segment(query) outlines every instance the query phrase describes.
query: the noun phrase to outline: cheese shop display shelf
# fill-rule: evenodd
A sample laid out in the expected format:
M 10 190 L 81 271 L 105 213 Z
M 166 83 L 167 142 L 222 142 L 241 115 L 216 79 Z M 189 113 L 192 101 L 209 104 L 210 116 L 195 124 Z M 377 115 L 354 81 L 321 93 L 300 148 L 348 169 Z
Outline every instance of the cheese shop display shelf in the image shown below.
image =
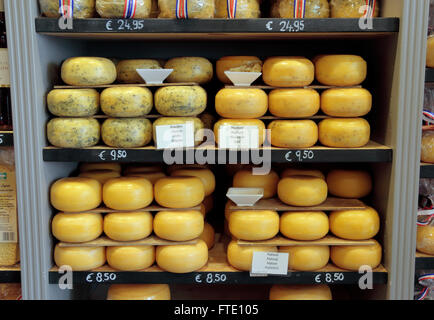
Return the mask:
M 13 132 L 11 131 L 0 131 L 0 147 L 7 147 L 12 146 L 14 145 L 14 141 Z
M 139 83 L 135 84 L 120 84 L 98 85 L 91 85 L 87 86 L 85 85 L 81 86 L 65 85 L 54 85 L 53 89 L 84 89 L 88 88 L 101 89 L 105 88 L 124 87 L 156 87 L 177 86 L 195 86 L 199 84 L 192 82 L 186 82 L 184 83 L 172 83 L 150 84 Z
M 18 263 L 17 265 L 5 267 L 0 266 L 0 284 L 3 283 L 19 283 L 20 281 L 21 276 L 20 271 L 20 266 Z
M 87 242 L 81 243 L 71 243 L 61 242 L 57 245 L 60 247 L 103 247 L 126 246 L 149 246 L 172 245 L 185 245 L 196 244 L 197 240 L 178 242 L 170 241 L 161 239 L 154 235 L 152 235 L 146 239 L 135 241 L 125 241 L 121 242 L 112 240 L 107 237 L 103 236 L 95 240 Z
M 425 75 L 425 82 L 430 83 L 434 83 L 434 68 L 426 68 Z
M 420 170 L 420 178 L 434 178 L 434 164 L 421 163 Z
M 139 210 L 134 210 L 134 212 L 149 212 L 170 211 L 180 211 L 191 210 L 198 211 L 200 210 L 200 206 L 198 206 L 190 208 L 184 208 L 180 209 L 176 208 L 167 208 L 154 204 L 147 207 L 143 208 Z M 100 207 L 95 209 L 86 211 L 86 213 L 116 213 L 131 212 L 131 210 L 127 211 L 123 211 L 111 209 L 104 207 Z M 78 214 L 83 213 L 81 212 L 71 212 Z
M 329 235 L 319 240 L 311 241 L 298 241 L 289 239 L 282 236 L 278 236 L 272 239 L 261 241 L 251 241 L 239 240 L 237 241 L 240 246 L 272 246 L 270 247 L 279 246 L 277 247 L 284 246 L 365 246 L 374 245 L 376 241 L 370 240 L 347 240 L 338 238 L 334 236 Z
M 416 252 L 416 267 L 415 265 L 416 270 L 425 269 L 434 269 L 434 256 L 418 252 Z

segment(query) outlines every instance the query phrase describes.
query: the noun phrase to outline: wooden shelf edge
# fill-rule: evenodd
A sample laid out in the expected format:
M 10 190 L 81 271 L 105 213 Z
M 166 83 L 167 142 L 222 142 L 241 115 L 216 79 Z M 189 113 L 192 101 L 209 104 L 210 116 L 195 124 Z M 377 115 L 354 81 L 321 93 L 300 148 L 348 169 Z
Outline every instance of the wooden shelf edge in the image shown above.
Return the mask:
M 362 240 L 358 241 L 354 240 L 347 240 L 338 238 L 332 235 L 328 235 L 323 238 L 319 240 L 309 241 L 299 241 L 288 239 L 282 236 L 278 236 L 273 239 L 268 240 L 264 241 L 250 241 L 238 240 L 238 244 L 241 246 L 277 246 L 277 247 L 284 246 L 347 246 L 366 246 L 375 244 L 375 241 L 371 240 Z

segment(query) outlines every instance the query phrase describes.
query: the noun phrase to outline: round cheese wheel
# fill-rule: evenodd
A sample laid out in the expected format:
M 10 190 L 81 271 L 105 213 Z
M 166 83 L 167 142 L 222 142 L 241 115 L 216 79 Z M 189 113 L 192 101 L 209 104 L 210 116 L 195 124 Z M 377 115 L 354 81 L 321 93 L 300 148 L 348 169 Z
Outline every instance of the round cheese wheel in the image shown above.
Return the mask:
M 213 172 L 209 169 L 178 169 L 180 170 L 173 171 L 170 176 L 184 176 L 189 177 L 187 176 L 195 177 L 199 178 L 202 182 L 204 186 L 205 193 L 205 197 L 209 196 L 214 192 L 216 185 L 216 180 Z
M 323 212 L 319 211 L 317 212 L 286 212 L 281 215 L 280 222 L 280 232 L 286 237 L 291 239 L 305 241 L 319 240 L 327 235 L 329 231 L 329 217 Z
M 95 146 L 100 139 L 100 124 L 96 119 L 90 118 L 54 118 L 49 121 L 47 125 L 47 137 L 49 141 L 53 146 L 63 148 L 83 148 Z
M 115 171 L 107 170 L 98 170 L 94 171 L 89 171 L 80 173 L 79 176 L 80 177 L 88 178 L 97 180 L 102 184 L 103 184 L 109 180 L 114 178 L 118 178 L 121 176 L 119 172 Z
M 270 92 L 269 97 L 269 107 L 270 113 L 277 117 L 292 118 L 302 118 L 314 116 L 320 110 L 320 95 L 316 90 L 310 89 L 275 89 Z
M 427 163 L 434 163 L 434 131 L 423 131 L 422 135 L 421 156 L 421 161 Z
M 79 165 L 79 170 L 80 172 L 97 171 L 104 170 L 115 171 L 121 173 L 122 169 L 122 168 L 121 164 L 117 163 L 83 163 Z
M 49 92 L 47 96 L 47 105 L 48 109 L 53 115 L 63 117 L 89 117 L 95 115 L 99 110 L 99 104 L 100 94 L 94 89 L 56 89 Z
M 279 216 L 277 212 L 268 210 L 244 210 L 242 211 L 234 211 L 230 214 L 228 222 L 229 222 L 229 229 L 231 234 L 238 239 L 250 241 L 265 240 L 275 237 L 279 231 Z
M 432 225 L 427 225 L 425 226 L 418 226 L 417 229 L 417 250 L 423 253 L 431 255 L 434 255 L 434 226 Z
M 203 140 L 204 136 L 203 134 L 204 124 L 199 118 L 193 117 L 161 117 L 154 121 L 153 126 L 153 138 L 155 143 L 157 143 L 157 128 L 160 126 L 176 125 L 181 124 L 185 124 L 192 123 L 194 132 L 194 141 L 196 146 L 200 144 Z
M 124 170 L 124 174 L 126 175 L 136 173 L 150 173 L 163 172 L 163 168 L 161 166 L 155 165 L 151 166 L 147 165 L 128 165 Z
M 135 118 L 117 119 L 108 119 L 103 123 L 101 132 L 102 138 L 105 144 L 111 147 L 120 148 L 131 148 L 142 147 L 150 143 L 152 136 L 152 123 L 147 119 L 133 119 Z
M 100 85 L 106 85 L 111 84 L 116 80 L 117 74 L 115 65 L 110 59 L 95 57 L 73 57 L 64 61 L 61 68 L 61 77 L 64 82 L 69 85 L 79 86 Z
M 138 87 L 112 87 L 104 90 L 101 94 L 101 110 L 107 115 L 111 117 L 125 118 L 126 117 L 140 117 L 149 114 L 153 106 L 153 94 L 148 88 Z
M 288 270 L 306 271 L 312 271 L 317 270 L 323 268 L 328 264 L 330 257 L 330 250 L 328 246 L 286 246 L 284 247 L 279 247 L 279 252 L 288 253 L 289 257 Z
M 277 185 L 279 181 L 279 177 L 277 173 L 271 170 L 270 173 L 265 175 L 257 175 L 253 174 L 252 170 L 242 170 L 237 172 L 234 176 L 233 181 L 233 187 L 238 188 L 264 188 L 264 194 L 263 198 L 266 199 L 271 198 L 275 196 L 277 192 Z
M 382 247 L 377 241 L 373 240 L 376 244 L 364 246 L 331 246 L 331 259 L 336 266 L 343 269 L 354 271 L 358 271 L 360 267 L 366 265 L 374 269 L 380 264 L 382 257 Z
M 78 214 L 74 213 L 57 213 L 52 221 L 52 232 L 55 238 L 61 241 L 65 242 L 78 243 L 91 241 L 96 239 L 103 233 L 103 218 L 101 214 L 97 213 L 82 213 Z
M 156 252 L 156 260 L 159 267 L 166 271 L 174 273 L 187 273 L 199 270 L 207 264 L 208 260 L 208 248 L 206 243 L 202 240 L 198 240 L 197 244 L 191 245 L 178 245 L 158 246 Z
M 287 148 L 306 148 L 314 146 L 318 140 L 318 126 L 314 121 L 310 120 L 275 120 L 268 125 L 268 129 L 271 130 L 270 138 L 270 142 L 273 146 Z
M 368 5 L 367 4 L 366 0 L 330 0 L 331 12 L 331 18 L 359 18 L 365 15 L 365 11 L 360 7 Z M 381 1 L 376 1 L 375 4 L 373 17 L 378 17 L 380 9 L 379 2 Z
M 173 69 L 173 71 L 168 77 L 166 81 L 170 83 L 189 82 L 194 82 L 199 84 L 203 84 L 208 82 L 212 80 L 213 76 L 213 66 L 209 60 L 205 58 L 199 57 L 177 57 L 179 58 L 174 58 L 167 61 L 164 67 L 166 69 Z
M 96 208 L 102 203 L 102 186 L 97 180 L 85 178 L 78 178 L 73 177 L 69 178 L 65 178 L 58 180 L 51 186 L 50 193 L 51 203 L 56 210 L 67 212 L 81 212 L 91 210 Z
M 116 284 L 109 287 L 107 295 L 107 300 L 121 300 L 125 301 L 136 300 L 171 300 L 171 296 L 170 289 L 169 285 L 165 284 Z
M 189 241 L 198 238 L 202 233 L 204 229 L 204 217 L 200 211 L 161 211 L 155 216 L 154 223 L 154 231 L 157 236 L 163 239 L 173 241 Z
M 327 182 L 329 193 L 335 196 L 343 198 L 362 198 L 370 194 L 372 190 L 372 178 L 369 172 L 361 170 L 333 170 L 328 173 L 327 178 Z
M 349 240 L 368 240 L 376 236 L 380 228 L 380 219 L 377 211 L 370 207 L 365 208 L 367 209 L 357 210 L 353 210 L 335 211 L 330 214 L 329 219 L 331 232 L 338 237 Z
M 186 10 L 188 13 L 188 19 L 210 19 L 214 18 L 215 12 L 215 1 L 209 0 L 189 0 L 186 4 Z M 159 0 L 158 5 L 160 12 L 158 18 L 176 18 L 177 7 L 176 4 L 177 2 L 173 0 Z
M 213 209 L 214 205 L 214 199 L 212 195 L 205 197 L 203 203 L 201 204 L 203 204 L 205 208 L 205 212 L 208 213 Z
M 334 117 L 361 117 L 369 113 L 372 107 L 372 96 L 368 90 L 361 88 L 333 88 L 324 91 L 321 95 L 321 110 L 327 115 Z
M 203 240 L 206 243 L 209 250 L 214 246 L 215 242 L 215 233 L 214 229 L 209 223 L 205 222 L 204 227 L 204 229 L 202 233 L 199 237 L 199 239 Z
M 277 247 L 263 246 L 257 246 L 259 245 L 251 246 L 239 246 L 236 240 L 232 240 L 229 244 L 227 250 L 227 258 L 230 265 L 235 268 L 242 271 L 250 271 L 252 266 L 253 252 L 276 252 L 278 251 Z
M 73 19 L 89 18 L 93 18 L 95 13 L 95 0 L 74 0 L 73 5 Z M 47 17 L 52 18 L 56 18 L 60 17 L 59 4 L 59 0 L 39 0 L 40 9 L 42 14 Z M 69 3 L 64 3 L 65 6 Z
M 260 7 L 261 0 L 239 0 L 235 2 L 235 13 L 236 11 L 235 19 L 245 19 L 260 18 L 261 14 Z M 216 0 L 216 18 L 230 18 L 228 13 L 231 9 L 228 9 L 228 4 L 227 0 Z
M 205 194 L 204 186 L 201 180 L 196 177 L 172 177 L 168 178 L 163 178 L 157 181 L 154 187 L 155 193 L 155 199 L 157 203 L 164 207 L 171 208 L 189 208 L 197 206 L 204 200 Z
M 356 148 L 365 146 L 370 141 L 370 125 L 365 119 L 357 118 L 340 119 L 334 118 L 336 119 L 326 119 L 321 121 L 319 125 L 319 141 L 324 145 L 329 147 L 344 148 Z
M 362 57 L 354 55 L 323 55 L 318 57 L 314 60 L 315 64 L 315 71 L 316 79 L 322 84 L 332 86 L 353 86 L 361 84 L 366 79 L 367 73 L 367 63 Z
M 329 18 L 330 11 L 329 8 L 329 4 L 327 0 L 305 0 L 305 5 L 304 18 Z M 296 10 L 294 10 L 294 1 L 288 0 L 277 0 L 273 1 L 271 9 L 271 17 L 278 18 L 297 18 L 297 15 L 295 15 Z
M 332 300 L 332 294 L 330 288 L 326 285 L 273 285 L 270 291 L 270 300 Z
M 281 201 L 289 205 L 296 206 L 315 206 L 324 202 L 327 198 L 327 184 L 323 179 L 315 177 L 305 176 L 292 176 L 280 180 L 278 187 L 278 196 Z
M 142 178 L 132 177 L 124 177 L 116 179 L 112 179 L 105 183 L 103 189 L 103 200 L 106 206 L 115 210 L 124 210 L 126 211 L 142 209 L 150 205 L 153 200 L 153 187 L 150 181 Z
M 130 173 L 124 176 L 129 177 L 138 177 L 143 178 L 148 180 L 154 185 L 159 179 L 167 177 L 165 173 L 161 172 L 152 172 L 148 173 Z
M 128 8 L 126 6 L 130 3 L 123 0 L 97 0 L 96 3 L 96 9 L 101 18 L 125 18 L 125 14 L 128 12 Z M 134 13 L 131 18 L 141 19 L 142 18 L 149 18 L 151 14 L 151 10 L 152 4 L 151 0 L 140 0 L 130 4 L 134 6 Z
M 257 128 L 258 132 L 258 147 L 262 146 L 265 140 L 265 126 L 264 122 L 258 119 L 222 119 L 215 123 L 214 130 L 214 135 L 216 143 L 218 144 L 220 140 L 220 131 L 222 127 L 228 126 L 239 127 L 241 126 L 249 128 L 246 130 L 255 129 L 251 127 Z M 226 130 L 228 129 L 223 129 Z
M 155 109 L 161 114 L 165 116 L 178 116 L 182 117 L 187 116 L 195 116 L 201 113 L 206 109 L 207 103 L 207 94 L 205 90 L 198 86 L 168 86 L 160 88 L 156 91 L 154 99 L 155 99 Z
M 65 265 L 71 267 L 73 271 L 88 271 L 100 267 L 104 265 L 106 261 L 106 254 L 105 247 L 59 247 L 59 244 L 56 244 L 54 252 L 54 259 L 57 266 L 60 267 Z
M 111 239 L 117 241 L 137 241 L 148 237 L 153 232 L 153 215 L 149 212 L 126 212 L 124 213 L 109 213 L 104 218 L 104 234 Z
M 107 261 L 110 267 L 118 270 L 125 271 L 135 271 L 142 270 L 148 268 L 154 264 L 155 260 L 155 246 L 119 246 L 117 247 L 108 247 L 106 252 L 107 256 Z
M 309 86 L 314 80 L 314 72 L 315 72 L 313 63 L 309 60 L 303 57 L 270 57 L 264 62 L 263 69 L 263 80 L 267 85 L 279 87 L 298 87 Z
M 218 79 L 222 82 L 226 84 L 232 84 L 231 80 L 226 76 L 225 71 L 238 72 L 262 72 L 262 61 L 258 57 L 252 56 L 227 56 L 219 59 L 216 64 L 216 72 Z M 218 0 L 217 3 L 217 7 L 219 7 L 219 2 L 226 5 L 226 1 Z M 217 16 L 221 15 L 217 11 Z M 252 1 L 258 1 L 254 0 Z M 227 14 L 227 12 L 224 13 Z
M 133 84 L 138 83 L 143 83 L 145 82 L 142 77 L 138 74 L 137 69 L 162 69 L 161 63 L 157 60 L 147 59 L 132 59 L 130 60 L 124 60 L 120 61 L 117 65 L 117 81 L 121 83 Z
M 426 62 L 426 66 L 430 68 L 434 68 L 434 36 L 429 36 L 427 42 L 427 53 Z
M 262 116 L 268 111 L 268 96 L 262 89 L 252 88 L 245 88 L 241 89 L 231 88 L 226 88 L 221 90 L 216 94 L 215 103 L 216 112 L 221 116 L 225 118 L 235 119 L 239 118 L 244 119 L 254 119 Z
M 289 169 L 285 169 L 281 174 L 281 178 L 286 178 L 286 177 L 303 175 L 317 177 L 325 180 L 325 176 L 324 175 L 320 170 L 300 169 L 292 168 L 287 168 Z

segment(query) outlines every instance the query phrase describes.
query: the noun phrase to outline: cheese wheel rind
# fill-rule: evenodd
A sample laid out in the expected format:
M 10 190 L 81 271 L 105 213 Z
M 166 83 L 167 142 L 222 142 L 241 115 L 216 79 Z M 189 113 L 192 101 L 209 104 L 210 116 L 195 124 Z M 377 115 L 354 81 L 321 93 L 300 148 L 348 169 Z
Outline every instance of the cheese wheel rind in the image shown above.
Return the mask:
M 358 210 L 351 210 L 335 211 L 330 214 L 329 219 L 331 232 L 338 237 L 349 240 L 368 240 L 376 236 L 380 228 L 380 219 L 376 210 L 371 207 L 367 207 L 366 209 Z
M 355 86 L 361 84 L 366 79 L 367 73 L 367 63 L 362 57 L 354 55 L 324 55 L 316 57 L 314 60 L 315 64 L 315 72 L 316 78 L 322 85 L 337 86 Z
M 314 212 L 286 212 L 281 215 L 280 222 L 280 231 L 285 237 L 296 240 L 305 241 L 319 240 L 328 234 L 329 230 L 329 218 L 325 213 L 320 211 Z
M 321 110 L 327 115 L 334 117 L 360 117 L 364 116 L 370 112 L 372 107 L 372 96 L 368 90 L 361 88 L 333 88 L 324 91 L 321 95 Z
M 161 211 L 156 214 L 154 221 L 154 231 L 157 236 L 163 239 L 171 241 L 189 241 L 198 238 L 203 233 L 204 227 L 204 217 L 200 211 Z
M 354 271 L 358 271 L 360 267 L 365 265 L 370 267 L 374 270 L 380 264 L 382 256 L 382 247 L 376 240 L 372 240 L 376 243 L 372 245 L 362 246 L 332 246 L 330 255 L 331 259 L 336 266 L 343 269 Z
M 263 246 L 257 246 L 259 245 L 251 246 L 239 246 L 236 240 L 232 240 L 229 244 L 227 248 L 227 259 L 230 265 L 235 268 L 242 271 L 250 271 L 252 266 L 253 252 L 276 252 L 278 251 L 277 247 Z
M 164 207 L 171 208 L 178 208 L 178 209 L 194 207 L 203 202 L 205 195 L 205 189 L 201 180 L 196 177 L 170 177 L 166 178 L 163 178 L 157 181 L 154 187 L 155 199 L 157 203 Z
M 138 74 L 137 69 L 162 69 L 162 66 L 158 60 L 146 59 L 132 59 L 130 60 L 120 60 L 116 67 L 117 69 L 117 81 L 121 83 L 133 84 L 138 83 L 143 83 L 145 82 L 142 77 Z
M 434 227 L 431 223 L 430 225 L 422 226 L 418 225 L 417 230 L 417 250 L 423 253 L 431 255 L 434 255 Z
M 49 121 L 47 125 L 47 139 L 53 146 L 63 148 L 83 148 L 95 146 L 100 139 L 100 124 L 96 119 L 90 118 L 54 118 Z
M 328 191 L 326 182 L 321 178 L 306 176 L 294 176 L 282 179 L 281 179 L 278 185 L 278 196 L 281 201 L 289 205 L 296 206 L 315 206 L 324 202 L 327 198 Z
M 370 194 L 372 190 L 372 178 L 369 172 L 361 170 L 331 170 L 328 174 L 326 179 L 329 191 L 329 193 L 335 196 L 343 198 L 362 198 Z
M 75 86 L 96 85 L 106 85 L 111 84 L 116 80 L 117 74 L 115 64 L 110 60 L 106 58 L 94 57 L 73 57 L 64 61 L 61 67 L 61 75 L 62 79 L 66 84 Z
M 312 271 L 320 269 L 324 267 L 328 264 L 330 257 L 330 248 L 327 246 L 285 246 L 283 247 L 279 247 L 279 252 L 288 253 L 289 257 L 288 270 L 306 271 Z
M 269 94 L 269 109 L 270 113 L 277 117 L 292 118 L 302 118 L 314 116 L 320 110 L 320 95 L 316 90 L 310 89 L 274 89 Z
M 247 88 L 243 89 L 231 88 L 220 89 L 215 98 L 215 108 L 217 113 L 224 118 L 235 119 L 252 119 L 261 117 L 268 111 L 268 97 L 264 90 L 255 88 Z
M 302 169 L 292 168 L 288 168 L 283 171 L 280 176 L 282 178 L 287 178 L 285 177 L 304 175 L 311 176 L 320 178 L 325 180 L 325 175 L 319 170 Z
M 164 67 L 166 69 L 173 69 L 173 72 L 167 77 L 167 82 L 171 83 L 194 82 L 199 84 L 203 84 L 208 82 L 212 80 L 213 76 L 213 66 L 209 60 L 205 58 L 199 57 L 177 57 L 179 58 L 174 58 L 167 61 Z
M 330 288 L 326 285 L 274 285 L 270 290 L 270 300 L 332 300 L 332 294 Z
M 275 120 L 268 125 L 268 129 L 271 130 L 270 137 L 269 138 L 271 145 L 278 147 L 289 148 L 308 148 L 313 146 L 317 143 L 318 139 L 318 126 L 314 121 L 310 120 Z
M 111 87 L 113 88 L 108 88 L 102 91 L 100 99 L 101 103 L 101 108 L 104 113 L 110 117 L 126 118 L 131 117 L 140 117 L 149 114 L 153 106 L 153 94 L 148 88 L 138 87 Z
M 241 211 L 232 211 L 229 217 L 229 230 L 232 235 L 238 239 L 243 240 L 251 241 L 266 240 L 275 237 L 279 231 L 279 216 L 277 212 L 269 210 L 245 210 Z
M 120 148 L 131 148 L 142 147 L 150 143 L 152 139 L 152 123 L 147 119 L 138 119 L 130 118 L 116 119 L 113 118 L 105 120 L 102 126 L 101 131 L 102 138 L 105 144 L 111 147 Z
M 231 80 L 226 76 L 225 71 L 248 72 L 262 72 L 262 61 L 258 57 L 252 56 L 227 56 L 219 59 L 216 64 L 216 72 L 218 79 L 222 82 L 226 84 L 232 84 Z M 221 2 L 225 2 L 223 1 L 217 0 Z M 258 1 L 254 0 L 252 1 Z
M 263 199 L 271 198 L 275 196 L 277 192 L 277 185 L 279 181 L 279 177 L 277 173 L 271 170 L 268 174 L 264 175 L 255 175 L 252 170 L 241 170 L 236 173 L 233 178 L 233 187 L 238 188 L 263 188 L 264 192 Z
M 263 66 L 263 80 L 267 85 L 279 87 L 298 87 L 309 86 L 314 80 L 314 75 L 315 71 L 314 64 L 309 60 L 303 57 L 271 57 L 266 59 Z
M 98 238 L 103 233 L 103 216 L 99 213 L 57 213 L 52 220 L 52 232 L 54 237 L 60 241 L 64 242 L 77 243 L 92 241 Z
M 156 109 L 161 115 L 168 116 L 176 116 L 180 117 L 191 116 L 195 116 L 201 113 L 206 109 L 207 103 L 207 93 L 201 86 L 168 86 L 167 87 L 163 87 L 157 90 L 154 96 Z
M 65 265 L 71 267 L 73 271 L 88 271 L 100 267 L 105 264 L 106 260 L 106 252 L 105 247 L 59 247 L 59 244 L 56 244 L 54 251 L 54 260 L 57 266 L 60 267 Z
M 94 89 L 53 89 L 47 96 L 47 105 L 48 109 L 53 115 L 61 117 L 89 117 L 95 115 L 99 110 L 100 94 Z
M 180 169 L 178 170 L 172 171 L 171 176 L 177 177 L 175 176 L 188 176 L 195 177 L 199 178 L 202 182 L 204 186 L 205 193 L 205 197 L 209 196 L 215 191 L 216 185 L 216 181 L 214 173 L 209 169 Z
M 94 179 L 98 181 L 102 184 L 103 184 L 109 180 L 114 178 L 118 178 L 121 176 L 119 172 L 115 171 L 107 170 L 94 170 L 96 171 L 91 171 L 83 172 L 79 174 L 79 177 Z
M 434 131 L 423 131 L 422 135 L 421 156 L 421 161 L 427 163 L 434 163 Z
M 341 148 L 356 148 L 365 146 L 370 141 L 370 125 L 365 119 L 359 118 L 349 118 L 343 119 L 333 118 L 322 120 L 319 124 L 319 140 L 323 146 Z
M 124 212 L 122 213 L 109 213 L 104 218 L 104 234 L 111 239 L 117 241 L 135 241 L 143 239 L 149 236 L 153 230 L 153 217 L 151 213 L 147 212 Z
M 109 266 L 115 269 L 123 271 L 135 271 L 142 270 L 148 268 L 154 264 L 155 260 L 155 246 L 119 246 L 111 247 L 107 247 L 106 253 L 107 257 L 107 262 Z
M 204 227 L 203 233 L 199 236 L 199 239 L 203 240 L 207 245 L 209 250 L 214 246 L 215 242 L 215 231 L 213 227 L 209 223 L 205 222 Z
M 105 183 L 103 187 L 103 200 L 106 206 L 112 209 L 127 211 L 136 210 L 144 208 L 150 205 L 153 200 L 153 187 L 150 181 L 142 178 L 132 177 L 123 177 L 116 179 L 112 179 Z
M 107 295 L 107 300 L 167 300 L 171 300 L 171 296 L 170 289 L 169 285 L 165 284 L 116 284 L 109 287 Z

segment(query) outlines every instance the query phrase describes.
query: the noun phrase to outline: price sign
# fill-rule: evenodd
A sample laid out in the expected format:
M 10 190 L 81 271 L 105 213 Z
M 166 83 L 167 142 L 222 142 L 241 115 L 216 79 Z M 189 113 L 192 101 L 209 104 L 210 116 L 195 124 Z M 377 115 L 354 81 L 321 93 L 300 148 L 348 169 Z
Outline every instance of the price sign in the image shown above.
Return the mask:
M 105 150 L 101 152 L 98 155 L 99 160 L 104 161 L 115 161 L 124 160 L 128 158 L 128 152 L 125 150 L 115 150 L 107 151 Z
M 255 149 L 259 147 L 259 128 L 255 126 L 237 126 L 225 125 L 219 128 L 219 147 L 223 149 Z
M 289 253 L 264 252 L 253 252 L 252 266 L 251 270 L 251 274 L 255 275 L 256 274 L 265 275 L 263 274 L 283 275 L 287 275 L 288 273 Z
M 95 283 L 93 282 L 99 283 L 103 283 L 112 282 L 116 280 L 117 276 L 115 273 L 103 273 L 100 272 L 96 273 L 89 273 L 86 277 L 86 282 L 89 283 Z
M 305 22 L 306 21 L 297 19 L 298 20 L 287 20 L 275 21 L 269 20 L 271 21 L 266 22 L 265 27 L 266 31 L 281 32 L 300 32 L 304 31 L 305 27 Z
M 144 20 L 130 19 L 111 19 L 113 20 L 108 20 L 106 24 L 106 30 L 109 31 L 122 31 L 126 32 L 131 31 L 139 31 L 144 29 Z
M 315 154 L 314 151 L 310 150 L 300 150 L 296 151 L 288 151 L 290 152 L 286 153 L 285 158 L 288 162 L 300 162 L 312 160 L 315 158 Z
M 156 139 L 157 149 L 178 148 L 190 147 L 194 147 L 194 126 L 193 122 L 189 122 L 184 124 L 166 125 L 156 126 Z
M 206 274 L 197 274 L 194 279 L 196 283 L 202 283 L 211 284 L 224 283 L 227 281 L 227 277 L 226 274 L 210 273 Z
M 321 274 L 322 273 L 315 275 L 314 278 L 315 283 L 325 283 L 329 284 L 343 282 L 345 278 L 344 273 L 327 273 Z

